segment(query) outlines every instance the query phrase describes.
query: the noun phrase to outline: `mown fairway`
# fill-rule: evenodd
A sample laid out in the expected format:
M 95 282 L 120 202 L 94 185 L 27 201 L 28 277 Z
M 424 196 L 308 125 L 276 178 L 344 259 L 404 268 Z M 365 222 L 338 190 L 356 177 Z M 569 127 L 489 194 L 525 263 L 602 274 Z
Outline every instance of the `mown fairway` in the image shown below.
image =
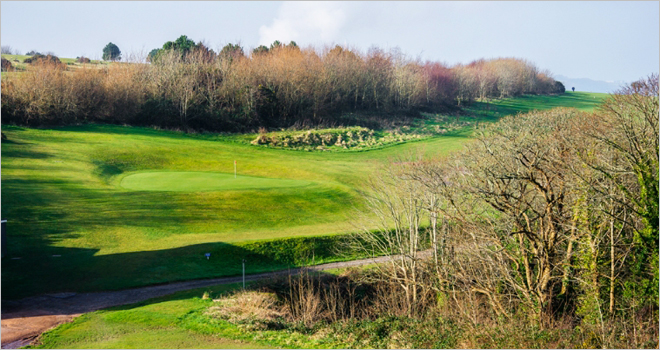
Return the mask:
M 2 265 L 3 300 L 54 291 L 87 291 L 124 288 L 171 281 L 236 274 L 240 271 L 240 260 L 247 254 L 241 244 L 255 240 L 345 233 L 354 231 L 354 209 L 362 206 L 358 191 L 372 172 L 391 158 L 420 151 L 433 156 L 446 154 L 469 142 L 470 130 L 365 152 L 303 152 L 253 146 L 243 142 L 244 136 L 190 135 L 143 128 L 92 125 L 51 129 L 36 129 L 2 126 L 9 141 L 2 143 L 2 218 L 8 220 L 8 246 Z M 557 97 L 538 96 L 504 100 L 488 105 L 477 103 L 466 112 L 488 122 L 514 112 L 563 106 L 591 109 L 605 94 L 568 93 Z M 282 268 L 282 264 L 253 257 L 248 264 L 248 272 Z M 238 162 L 238 179 L 233 179 L 234 159 Z M 212 252 L 212 259 L 205 260 L 205 252 Z
M 153 171 L 151 172 L 140 172 L 123 177 L 119 185 L 125 189 L 136 191 L 167 191 L 190 192 L 252 190 L 259 190 L 298 187 L 306 186 L 313 183 L 307 181 L 265 178 L 261 177 L 247 176 L 240 176 L 229 174 L 206 172 L 181 172 Z

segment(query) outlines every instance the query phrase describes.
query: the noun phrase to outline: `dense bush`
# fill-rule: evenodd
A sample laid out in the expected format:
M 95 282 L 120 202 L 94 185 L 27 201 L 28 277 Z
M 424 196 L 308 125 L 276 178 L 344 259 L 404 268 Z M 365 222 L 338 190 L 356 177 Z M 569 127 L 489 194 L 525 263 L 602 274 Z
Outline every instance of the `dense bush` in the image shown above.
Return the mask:
M 30 64 L 39 63 L 50 63 L 56 65 L 61 65 L 62 63 L 57 56 L 51 55 L 52 54 L 44 55 L 38 53 L 30 57 L 27 58 L 22 62 Z
M 13 66 L 10 61 L 4 58 L 2 58 L 1 61 L 1 70 L 4 72 L 12 71 L 13 70 Z
M 82 56 L 81 57 L 77 57 L 76 61 L 79 63 L 91 63 L 91 60 L 89 58 Z
M 302 49 L 293 43 L 286 45 L 277 43 L 247 58 L 239 45 L 228 45 L 217 55 L 200 43 L 192 46 L 192 41 L 184 37 L 149 55 L 151 63 L 114 64 L 97 72 L 93 69 L 79 69 L 65 76 L 50 72 L 54 67 L 47 66 L 31 67 L 25 74 L 2 81 L 2 122 L 27 125 L 60 124 L 75 122 L 103 122 L 215 131 L 236 131 L 253 130 L 259 127 L 276 128 L 306 125 L 337 125 L 346 121 L 341 117 L 349 113 L 371 113 L 381 120 L 391 119 L 398 115 L 465 104 L 477 98 L 496 98 L 531 93 L 555 93 L 555 81 L 526 61 L 515 59 L 484 60 L 465 66 L 448 67 L 439 63 L 413 61 L 398 53 L 375 49 L 362 53 L 339 46 L 319 52 L 312 49 Z M 95 92 L 82 94 L 99 100 L 83 101 L 69 93 L 88 89 Z M 29 85 L 43 75 L 51 77 L 46 81 L 39 81 L 38 88 Z M 96 112 L 93 116 L 84 109 L 95 104 Z M 68 118 L 62 118 L 54 110 L 66 110 Z M 48 100 L 48 108 L 33 107 L 44 104 Z M 47 55 L 46 60 L 60 61 Z M 31 59 L 44 60 L 39 55 Z

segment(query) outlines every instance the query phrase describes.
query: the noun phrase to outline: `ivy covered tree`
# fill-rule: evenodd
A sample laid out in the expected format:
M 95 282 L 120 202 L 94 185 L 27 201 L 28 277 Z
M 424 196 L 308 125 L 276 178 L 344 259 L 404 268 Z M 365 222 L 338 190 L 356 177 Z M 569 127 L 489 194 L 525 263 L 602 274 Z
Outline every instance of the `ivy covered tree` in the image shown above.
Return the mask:
M 117 61 L 121 59 L 121 52 L 117 45 L 116 45 L 111 42 L 104 47 L 102 56 L 103 60 Z
M 243 57 L 244 56 L 244 52 L 242 47 L 238 44 L 234 44 L 228 43 L 230 44 L 225 45 L 220 52 L 220 55 L 222 58 L 235 59 L 239 57 Z
M 146 60 L 149 62 L 154 62 L 154 61 L 159 53 L 161 49 L 156 49 L 158 48 L 151 50 L 147 56 Z
M 260 45 L 260 46 L 254 49 L 252 53 L 254 54 L 258 54 L 267 53 L 269 52 L 269 48 L 263 45 Z
M 165 50 L 176 50 L 181 52 L 185 54 L 194 49 L 196 45 L 194 41 L 190 39 L 185 35 L 181 35 L 180 37 L 173 42 L 169 41 L 164 44 L 162 48 Z
M 169 41 L 165 43 L 161 49 L 152 50 L 147 58 L 147 59 L 153 62 L 154 57 L 155 59 L 159 53 L 166 51 L 175 51 L 179 53 L 180 57 L 184 57 L 193 52 L 200 53 L 205 60 L 212 60 L 216 56 L 215 52 L 207 47 L 204 43 L 200 42 L 196 43 L 185 35 L 182 35 L 174 41 Z

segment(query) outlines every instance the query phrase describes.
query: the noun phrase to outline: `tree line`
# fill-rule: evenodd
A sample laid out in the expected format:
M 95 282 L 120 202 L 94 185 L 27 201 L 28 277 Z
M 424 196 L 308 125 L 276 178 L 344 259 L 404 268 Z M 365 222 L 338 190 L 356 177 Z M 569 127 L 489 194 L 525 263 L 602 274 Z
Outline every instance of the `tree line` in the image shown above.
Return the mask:
M 563 85 L 528 61 L 512 58 L 480 60 L 467 65 L 448 66 L 437 62 L 422 62 L 410 59 L 395 50 L 387 51 L 375 48 L 363 53 L 339 46 L 322 50 L 302 49 L 293 42 L 287 45 L 276 42 L 269 48 L 260 46 L 247 56 L 239 45 L 228 44 L 218 53 L 183 36 L 148 54 L 150 63 L 114 63 L 103 68 L 85 67 L 70 71 L 47 62 L 31 65 L 26 72 L 6 77 L 2 82 L 2 121 L 6 123 L 35 126 L 93 122 L 166 127 L 213 131 L 238 131 L 253 130 L 259 127 L 273 128 L 307 125 L 330 125 L 343 123 L 341 117 L 349 113 L 370 113 L 382 118 L 390 118 L 397 114 L 452 108 L 479 99 L 509 97 L 524 94 L 563 93 Z

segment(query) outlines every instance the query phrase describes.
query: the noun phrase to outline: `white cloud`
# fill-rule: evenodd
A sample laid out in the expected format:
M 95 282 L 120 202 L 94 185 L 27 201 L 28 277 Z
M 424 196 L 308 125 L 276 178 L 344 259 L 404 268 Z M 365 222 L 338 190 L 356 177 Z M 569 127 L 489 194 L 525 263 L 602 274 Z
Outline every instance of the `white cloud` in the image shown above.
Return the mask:
M 260 37 L 259 41 L 259 45 L 268 45 L 277 40 L 286 43 L 293 40 L 302 45 L 323 43 L 330 42 L 337 40 L 340 31 L 346 22 L 347 18 L 345 3 L 339 2 L 284 2 L 280 8 L 277 16 L 271 25 L 262 25 L 259 30 Z

